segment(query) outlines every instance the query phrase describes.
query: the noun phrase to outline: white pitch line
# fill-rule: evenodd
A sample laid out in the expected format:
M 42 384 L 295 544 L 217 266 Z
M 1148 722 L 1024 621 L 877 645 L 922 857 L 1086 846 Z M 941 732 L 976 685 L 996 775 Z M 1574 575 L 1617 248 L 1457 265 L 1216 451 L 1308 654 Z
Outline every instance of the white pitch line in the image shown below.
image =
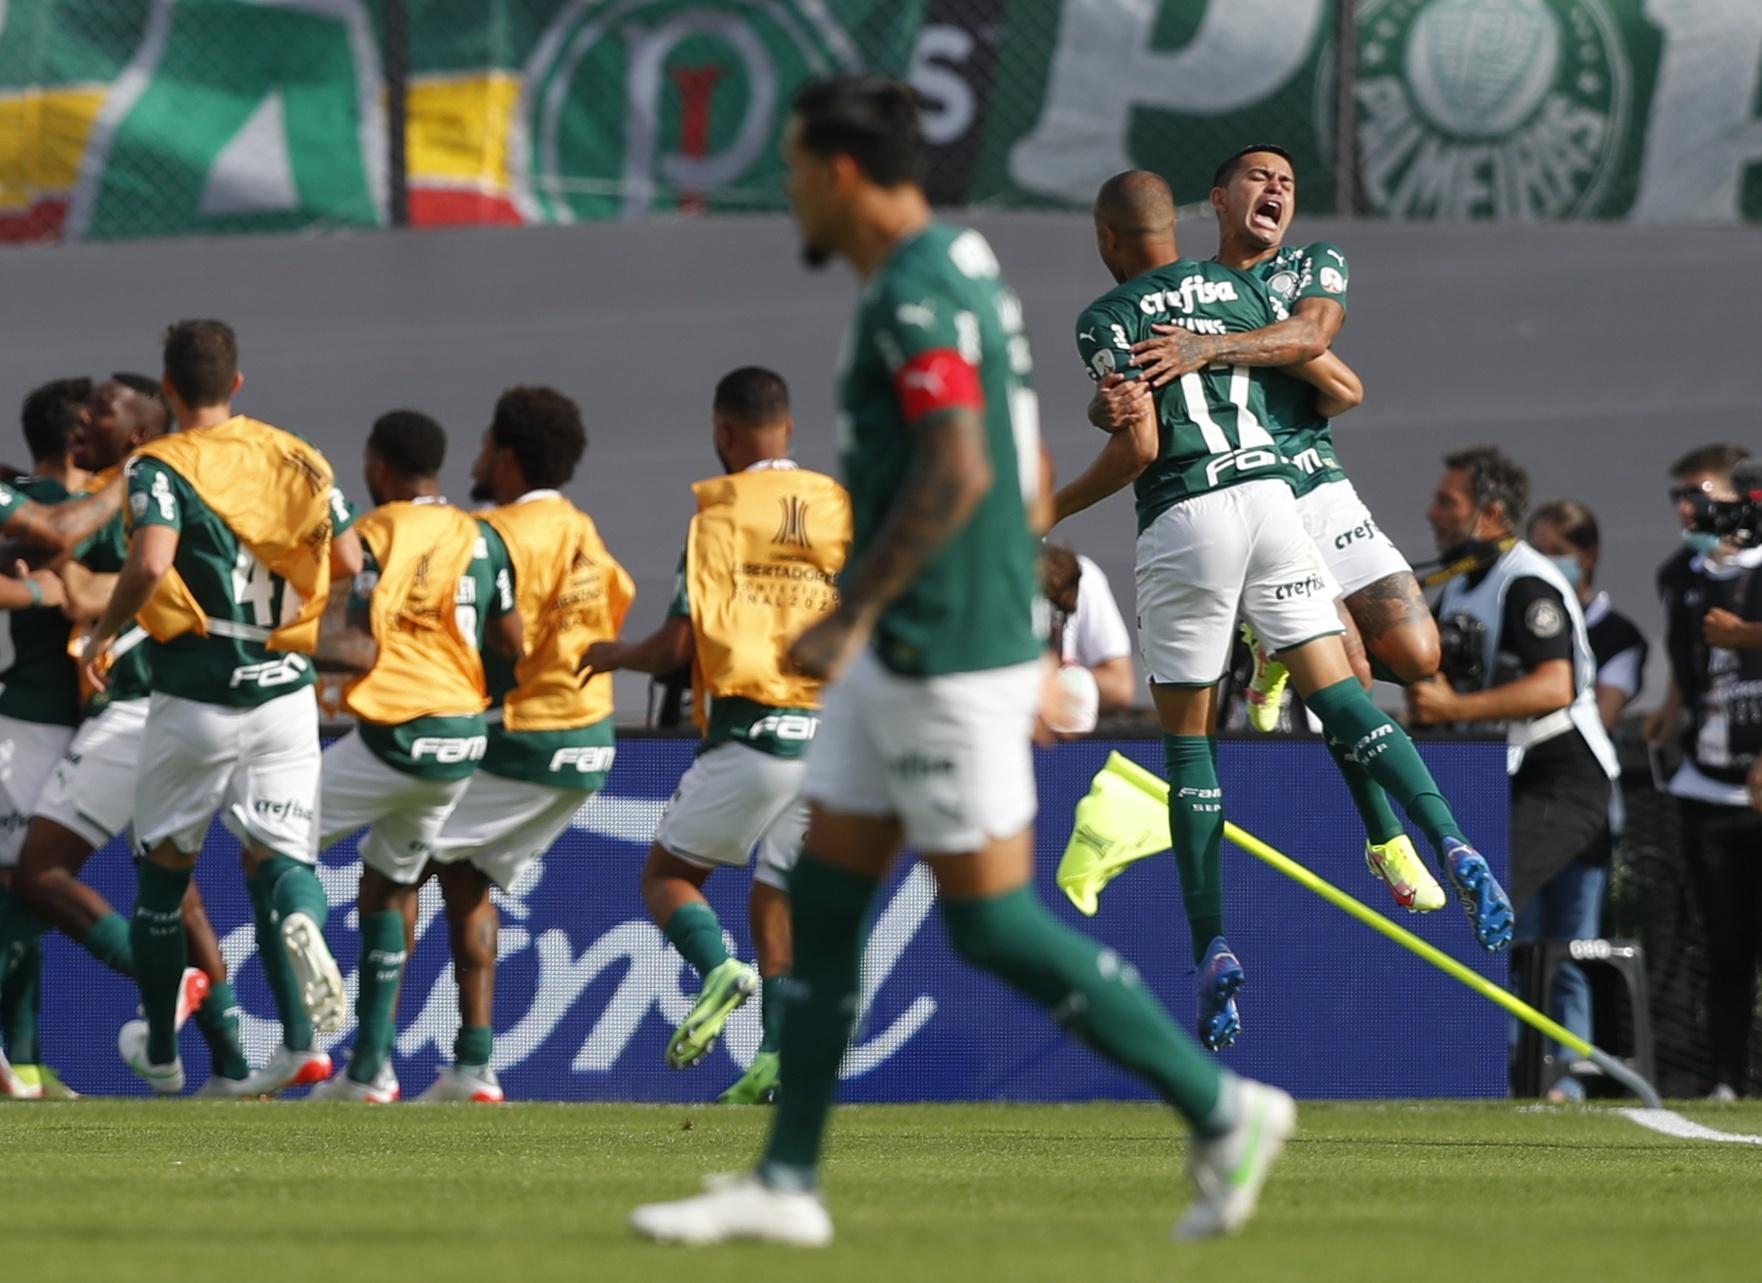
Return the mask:
M 1625 1108 L 1614 1111 L 1648 1129 L 1677 1138 L 1703 1141 L 1755 1145 L 1762 1145 L 1762 1136 L 1725 1132 L 1695 1122 L 1669 1109 Z

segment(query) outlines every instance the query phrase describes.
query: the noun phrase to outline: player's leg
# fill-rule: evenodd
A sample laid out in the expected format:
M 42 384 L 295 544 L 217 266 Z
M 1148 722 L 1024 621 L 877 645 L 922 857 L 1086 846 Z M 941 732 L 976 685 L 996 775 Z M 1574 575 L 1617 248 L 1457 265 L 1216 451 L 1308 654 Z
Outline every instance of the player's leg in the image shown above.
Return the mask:
M 38 1032 L 42 987 L 42 955 L 35 936 L 26 927 L 21 931 L 17 924 L 28 923 L 29 910 L 16 894 L 13 880 L 32 813 L 48 779 L 73 738 L 73 728 L 0 718 L 0 845 L 0 923 L 10 919 L 15 925 L 8 934 L 18 937 L 0 952 L 0 1026 L 15 1073 L 24 1078 L 27 1088 L 43 1079 Z
M 1384 533 L 1350 481 L 1342 479 L 1319 485 L 1297 500 L 1301 516 L 1341 594 L 1364 656 L 1353 656 L 1354 671 L 1362 677 L 1365 666 L 1380 679 L 1405 685 L 1430 678 L 1437 670 L 1441 653 L 1436 625 L 1422 591 L 1405 558 Z M 1347 650 L 1353 650 L 1353 638 L 1349 633 Z
M 189 961 L 207 979 L 206 993 L 193 1004 L 193 1015 L 211 1058 L 211 1075 L 201 1094 L 229 1096 L 237 1093 L 251 1072 L 243 1048 L 243 1014 L 230 981 L 229 970 L 197 884 L 192 879 L 182 905 Z M 192 988 L 186 981 L 186 996 Z
M 497 1103 L 505 1098 L 490 1065 L 494 1049 L 493 1004 L 499 943 L 499 911 L 492 898 L 492 881 L 468 861 L 439 866 L 438 879 L 442 891 L 458 990 L 461 1023 L 454 1045 L 455 1086 L 469 1087 L 468 1099 L 483 1103 Z
M 749 923 L 760 977 L 761 1044 L 746 1072 L 719 1097 L 720 1103 L 761 1103 L 775 1099 L 781 1084 L 781 1039 L 786 987 L 793 963 L 794 946 L 788 885 L 803 845 L 808 816 L 807 805 L 798 798 L 793 800 L 762 837 L 748 900 Z
M 242 844 L 242 861 L 255 918 L 258 949 L 283 1028 L 283 1049 L 303 1058 L 313 1054 L 314 1029 L 332 1032 L 341 1028 L 348 1012 L 341 974 L 323 934 L 330 904 L 316 873 L 319 797 L 322 766 L 316 697 L 309 687 L 243 712 L 237 763 L 221 818 Z
M 315 1086 L 311 1099 L 392 1103 L 401 1095 L 391 1061 L 396 1038 L 396 1009 L 408 958 L 411 923 L 415 915 L 425 858 L 390 863 L 383 854 L 370 859 L 364 842 L 362 871 L 357 902 L 360 931 L 360 956 L 356 1005 L 357 1028 L 346 1071 Z M 381 871 L 381 867 L 395 869 L 395 877 Z

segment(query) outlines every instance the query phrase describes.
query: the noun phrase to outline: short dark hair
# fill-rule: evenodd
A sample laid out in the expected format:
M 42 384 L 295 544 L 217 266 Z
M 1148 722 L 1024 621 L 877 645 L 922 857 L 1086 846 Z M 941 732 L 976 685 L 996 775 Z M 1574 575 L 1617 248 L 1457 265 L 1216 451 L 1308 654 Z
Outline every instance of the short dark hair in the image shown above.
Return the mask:
M 526 385 L 513 387 L 503 392 L 496 404 L 491 426 L 492 442 L 513 452 L 527 486 L 537 489 L 558 488 L 569 481 L 587 446 L 587 436 L 576 402 L 551 387 Z
M 230 399 L 238 371 L 238 347 L 235 332 L 223 321 L 198 319 L 180 321 L 168 329 L 164 338 L 164 374 L 179 398 L 191 409 L 223 404 Z
M 408 478 L 427 478 L 437 476 L 443 466 L 446 450 L 446 435 L 436 420 L 418 411 L 402 409 L 383 414 L 373 423 L 367 442 L 368 450 L 398 474 Z
M 1495 447 L 1479 446 L 1444 455 L 1446 468 L 1464 471 L 1469 475 L 1471 492 L 1477 506 L 1485 508 L 1496 502 L 1502 506 L 1507 521 L 1514 529 L 1522 522 L 1528 507 L 1530 484 L 1527 472 L 1514 460 Z
M 1564 540 L 1574 548 L 1581 551 L 1594 551 L 1600 547 L 1600 532 L 1596 518 L 1589 508 L 1579 501 L 1570 499 L 1555 499 L 1542 504 L 1530 517 L 1529 526 L 1532 530 L 1537 523 L 1546 522 L 1554 526 Z
M 24 437 L 33 460 L 47 461 L 62 459 L 69 451 L 71 436 L 92 393 L 93 381 L 85 377 L 68 377 L 50 381 L 31 391 L 21 405 L 21 422 Z
M 713 402 L 714 412 L 741 427 L 754 428 L 773 426 L 786 419 L 790 412 L 789 392 L 785 381 L 778 373 L 762 367 L 749 366 L 739 368 L 725 375 L 716 385 Z
M 854 73 L 811 80 L 797 92 L 791 109 L 801 122 L 800 141 L 809 151 L 823 157 L 839 154 L 849 155 L 870 180 L 886 188 L 921 181 L 926 152 L 920 124 L 918 96 L 906 83 L 873 73 Z
M 1700 473 L 1708 473 L 1725 477 L 1729 476 L 1738 463 L 1750 457 L 1750 452 L 1743 446 L 1730 443 L 1717 443 L 1696 448 L 1682 455 L 1670 468 L 1669 475 L 1673 478 L 1681 478 Z
M 160 381 L 143 374 L 128 372 L 113 372 L 110 377 L 127 388 L 153 403 L 159 414 L 158 430 L 163 431 L 172 421 L 173 413 Z
M 1258 153 L 1267 153 L 1276 155 L 1284 159 L 1291 166 L 1294 176 L 1296 167 L 1292 156 L 1284 147 L 1272 144 L 1260 143 L 1243 147 L 1221 162 L 1214 173 L 1212 187 L 1223 187 L 1233 178 L 1235 173 L 1248 156 Z

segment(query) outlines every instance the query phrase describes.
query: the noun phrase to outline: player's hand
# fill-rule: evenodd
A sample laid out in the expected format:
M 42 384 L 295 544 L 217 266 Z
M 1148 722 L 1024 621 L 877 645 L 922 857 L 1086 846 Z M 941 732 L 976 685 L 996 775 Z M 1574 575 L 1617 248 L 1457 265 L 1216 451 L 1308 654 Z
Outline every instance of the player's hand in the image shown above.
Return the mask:
M 591 644 L 584 653 L 577 669 L 581 686 L 584 686 L 596 676 L 617 671 L 621 666 L 618 653 L 620 644 L 616 642 L 602 641 Z
M 835 680 L 866 641 L 868 630 L 853 616 L 839 609 L 826 616 L 798 637 L 790 648 L 789 659 L 793 667 L 803 675 L 828 681 Z
M 86 638 L 80 661 L 84 677 L 95 692 L 102 692 L 108 689 L 108 672 L 111 665 L 107 662 L 109 649 L 112 641 L 111 637 L 95 632 Z
M 1675 736 L 1679 715 L 1678 709 L 1668 702 L 1644 715 L 1642 723 L 1642 735 L 1645 743 L 1654 748 L 1667 748 Z
M 1088 417 L 1093 426 L 1111 435 L 1129 428 L 1141 413 L 1151 394 L 1149 385 L 1142 379 L 1129 379 L 1116 372 L 1107 375 L 1100 382 L 1088 409 Z
M 1155 337 L 1133 344 L 1132 364 L 1142 372 L 1144 380 L 1153 388 L 1161 386 L 1212 363 L 1216 344 L 1211 338 L 1193 333 L 1181 327 L 1165 324 L 1157 324 L 1152 327 Z
M 1753 644 L 1755 627 L 1724 608 L 1715 608 L 1708 611 L 1703 620 L 1703 633 L 1708 645 L 1723 649 L 1740 649 Z
M 65 585 L 55 572 L 48 570 L 32 571 L 24 560 L 15 561 L 14 573 L 19 579 L 34 582 L 41 594 L 41 606 L 61 608 L 66 602 Z
M 1405 688 L 1409 723 L 1416 726 L 1436 725 L 1461 720 L 1458 695 L 1443 678 L 1434 677 L 1428 680 L 1416 683 Z

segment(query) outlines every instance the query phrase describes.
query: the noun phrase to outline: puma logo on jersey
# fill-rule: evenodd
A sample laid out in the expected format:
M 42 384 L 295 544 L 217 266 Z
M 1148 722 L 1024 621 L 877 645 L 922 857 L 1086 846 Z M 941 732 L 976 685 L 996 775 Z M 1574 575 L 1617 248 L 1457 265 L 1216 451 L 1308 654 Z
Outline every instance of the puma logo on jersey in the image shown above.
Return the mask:
M 920 303 L 902 303 L 896 310 L 896 319 L 901 323 L 928 330 L 935 324 L 935 312 L 932 300 L 926 300 Z

